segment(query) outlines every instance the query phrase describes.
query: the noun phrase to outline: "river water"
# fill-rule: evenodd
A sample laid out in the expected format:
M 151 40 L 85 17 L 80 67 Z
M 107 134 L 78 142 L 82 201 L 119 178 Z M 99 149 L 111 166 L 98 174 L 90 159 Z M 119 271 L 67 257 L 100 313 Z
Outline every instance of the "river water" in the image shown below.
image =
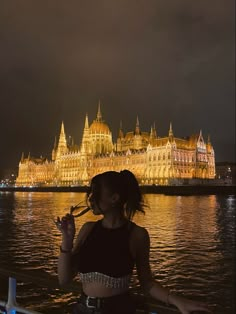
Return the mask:
M 133 219 L 136 223 L 146 228 L 149 232 L 151 240 L 150 262 L 155 278 L 174 292 L 183 294 L 188 297 L 208 302 L 214 314 L 235 314 L 235 223 L 236 199 L 235 195 L 177 196 L 168 196 L 160 194 L 146 194 L 145 198 L 148 205 L 145 215 L 140 214 Z M 71 206 L 75 205 L 85 198 L 85 193 L 15 192 L 0 192 L 0 272 L 9 270 L 24 274 L 36 272 L 46 273 L 53 278 L 56 278 L 57 263 L 60 241 L 60 236 L 53 221 L 55 217 L 64 215 Z M 68 307 L 77 297 L 77 293 L 63 290 L 58 287 L 41 286 L 33 276 L 31 281 L 19 281 L 17 288 L 17 300 L 20 305 L 44 313 L 53 314 L 68 313 Z M 96 220 L 101 218 L 89 213 L 77 219 L 76 224 L 78 229 L 87 220 Z M 3 279 L 0 288 L 0 300 L 7 300 L 7 285 Z M 138 289 L 138 281 L 134 272 L 133 287 Z

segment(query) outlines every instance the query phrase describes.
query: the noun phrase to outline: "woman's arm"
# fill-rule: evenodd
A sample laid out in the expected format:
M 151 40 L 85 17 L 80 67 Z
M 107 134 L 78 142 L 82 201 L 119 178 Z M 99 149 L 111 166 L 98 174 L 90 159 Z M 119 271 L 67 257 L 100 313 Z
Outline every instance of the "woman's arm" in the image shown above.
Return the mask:
M 149 260 L 150 242 L 149 234 L 145 228 L 137 227 L 135 234 L 135 255 L 137 271 L 140 283 L 143 288 L 145 292 L 149 293 L 153 298 L 161 301 L 167 304 L 173 304 L 179 309 L 182 314 L 188 314 L 194 311 L 199 311 L 210 312 L 205 303 L 196 302 L 170 293 L 169 289 L 165 288 L 153 278 L 151 271 Z
M 154 298 L 166 303 L 167 303 L 168 299 L 169 290 L 163 287 L 154 279 L 152 275 L 149 261 L 150 241 L 149 235 L 146 229 L 140 227 L 136 228 L 135 237 L 136 256 L 135 257 L 138 276 L 141 286 L 145 292 L 150 294 Z
M 77 269 L 75 263 L 75 257 L 79 247 L 84 240 L 87 236 L 95 222 L 88 222 L 84 224 L 81 228 L 73 246 L 73 242 L 75 232 L 74 219 L 75 218 L 71 217 L 67 219 L 67 224 L 61 226 L 62 238 L 62 242 L 60 248 L 60 253 L 58 261 L 58 273 L 59 285 L 63 286 L 71 282 L 74 277 L 75 277 L 77 273 Z

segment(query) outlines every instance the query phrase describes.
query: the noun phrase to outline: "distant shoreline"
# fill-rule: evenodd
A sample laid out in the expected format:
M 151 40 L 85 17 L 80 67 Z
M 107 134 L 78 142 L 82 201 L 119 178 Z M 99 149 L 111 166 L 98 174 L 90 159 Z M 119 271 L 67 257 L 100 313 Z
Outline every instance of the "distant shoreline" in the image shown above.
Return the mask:
M 142 193 L 147 194 L 155 194 L 176 195 L 232 195 L 236 195 L 236 185 L 192 185 L 170 186 L 163 186 L 150 185 L 146 186 L 140 186 Z M 0 187 L 0 192 L 83 192 L 85 193 L 89 187 L 83 186 L 67 186 L 61 187 L 52 186 L 50 187 Z

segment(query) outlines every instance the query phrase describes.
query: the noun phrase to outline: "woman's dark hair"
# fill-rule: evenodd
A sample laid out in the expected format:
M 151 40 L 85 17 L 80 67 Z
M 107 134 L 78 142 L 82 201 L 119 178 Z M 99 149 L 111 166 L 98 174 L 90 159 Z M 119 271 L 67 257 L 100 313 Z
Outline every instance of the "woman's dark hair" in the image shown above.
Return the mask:
M 100 195 L 100 190 L 103 184 L 109 188 L 112 193 L 118 193 L 120 197 L 120 202 L 124 211 L 125 216 L 130 220 L 132 219 L 136 212 L 140 212 L 145 213 L 144 208 L 144 202 L 142 194 L 137 180 L 133 173 L 128 170 L 123 170 L 120 172 L 112 171 L 108 171 L 97 175 L 93 177 L 91 182 L 91 186 L 93 186 L 93 194 L 96 201 L 99 201 Z

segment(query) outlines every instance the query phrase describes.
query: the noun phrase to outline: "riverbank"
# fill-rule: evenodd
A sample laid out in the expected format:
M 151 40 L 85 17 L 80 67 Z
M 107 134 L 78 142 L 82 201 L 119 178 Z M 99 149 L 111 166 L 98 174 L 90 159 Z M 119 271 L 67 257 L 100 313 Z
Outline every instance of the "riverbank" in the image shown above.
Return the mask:
M 236 185 L 191 185 L 171 186 L 167 186 L 149 185 L 147 186 L 140 186 L 142 192 L 146 194 L 154 194 L 177 195 L 216 195 L 220 194 L 225 195 L 236 195 Z M 0 187 L 0 192 L 87 192 L 88 188 L 87 186 L 52 186 L 48 187 Z

